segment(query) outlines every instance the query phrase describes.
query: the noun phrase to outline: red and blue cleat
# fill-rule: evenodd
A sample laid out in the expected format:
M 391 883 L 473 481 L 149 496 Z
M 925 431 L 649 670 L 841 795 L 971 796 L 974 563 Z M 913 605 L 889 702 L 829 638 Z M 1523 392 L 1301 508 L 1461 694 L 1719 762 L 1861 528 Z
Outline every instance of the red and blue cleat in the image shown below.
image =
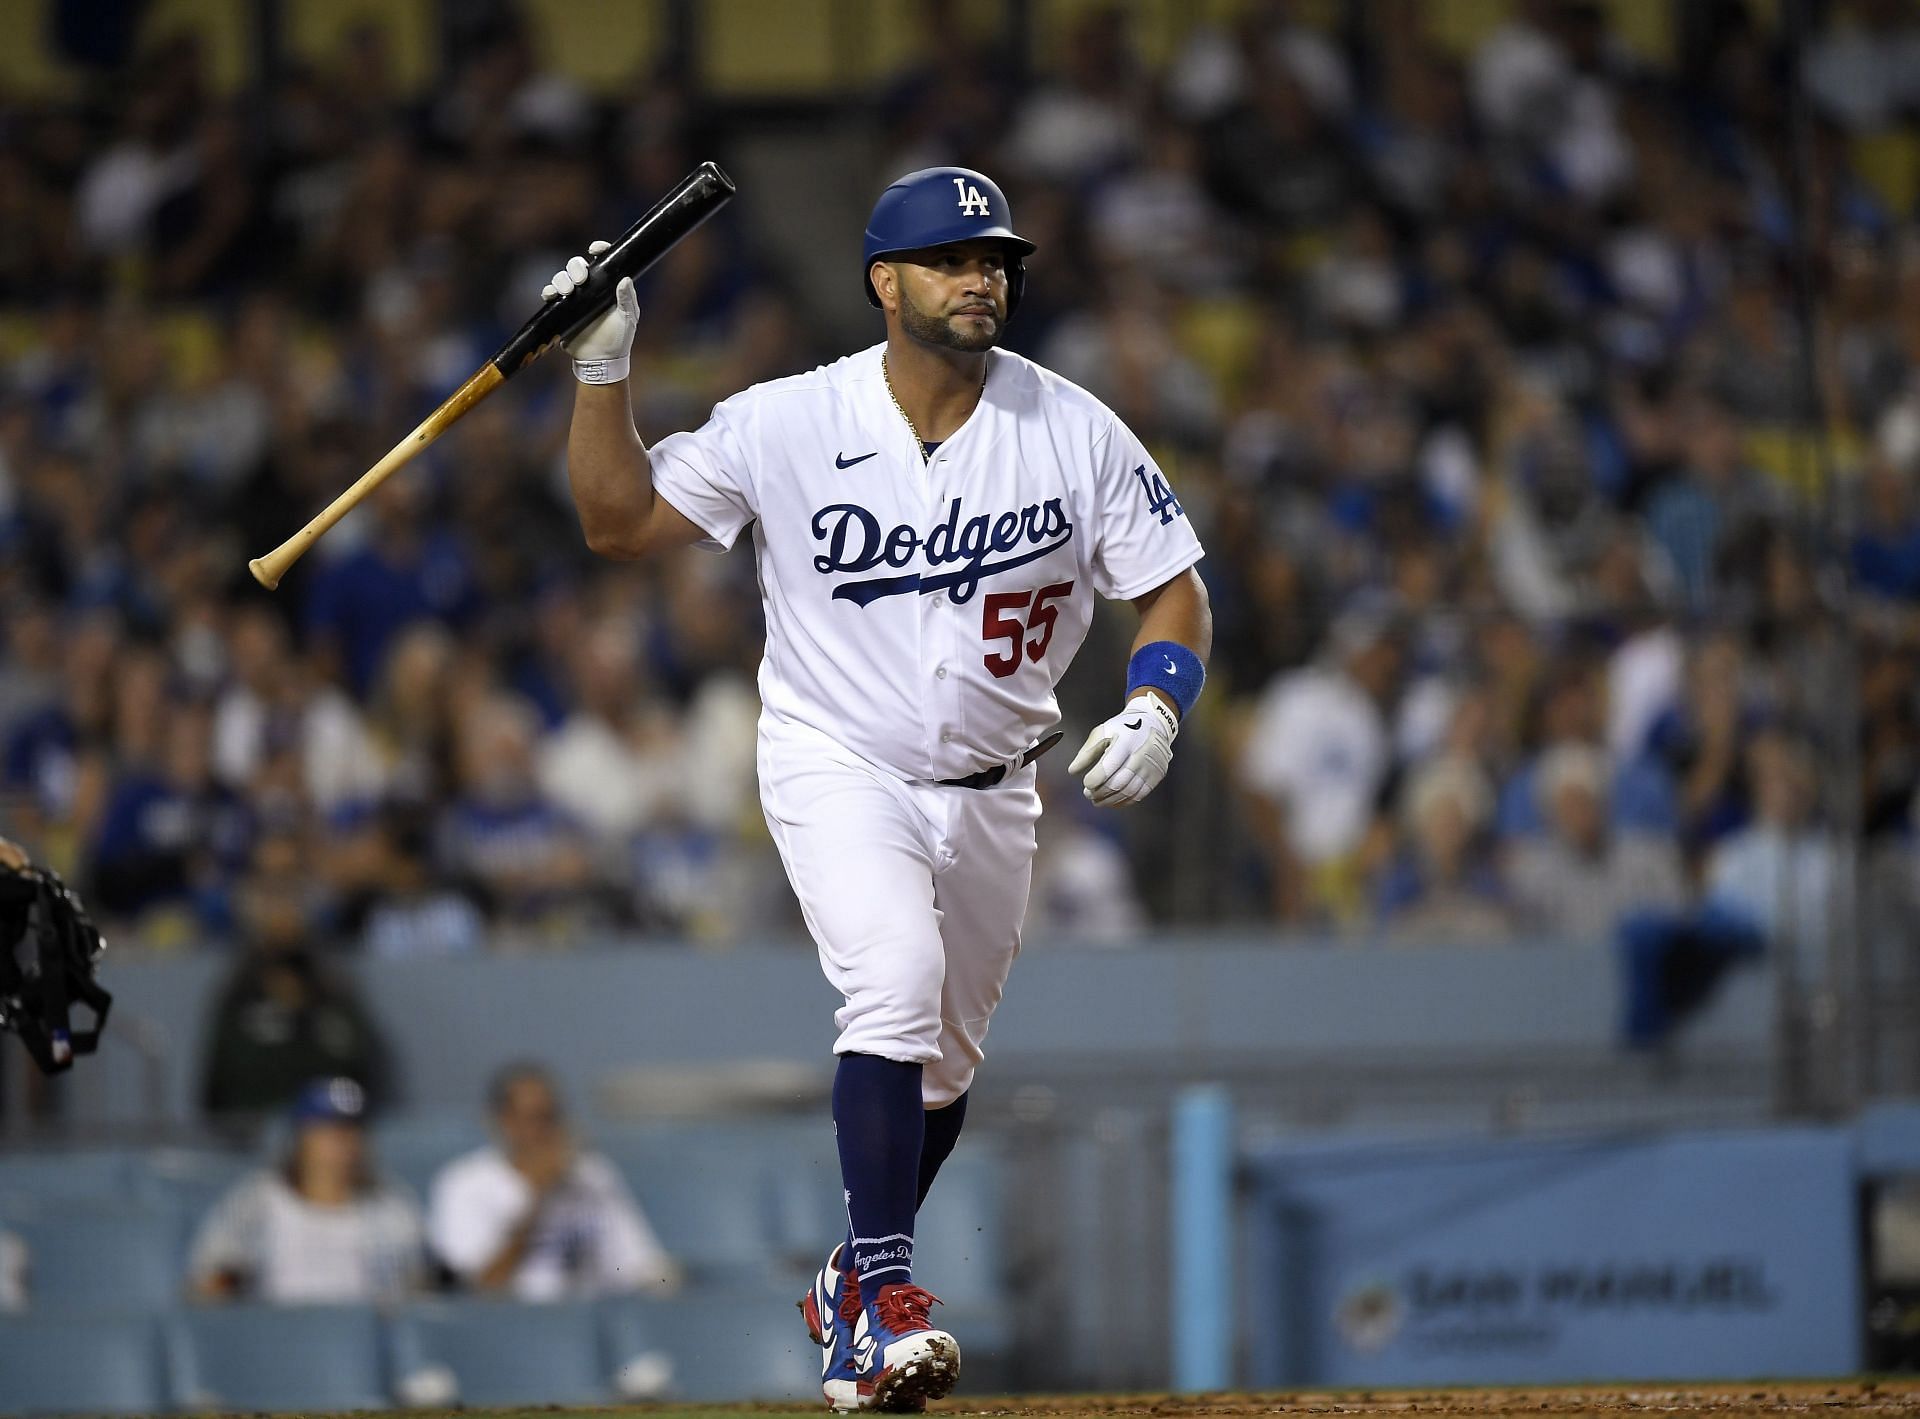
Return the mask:
M 863 1398 L 860 1406 L 884 1412 L 918 1413 L 929 1400 L 945 1397 L 958 1381 L 961 1351 L 952 1335 L 931 1325 L 928 1311 L 939 1300 L 920 1287 L 906 1282 L 881 1287 L 871 1303 L 860 1305 L 852 1323 L 851 1346 L 857 1391 Z
M 853 1328 L 862 1311 L 856 1276 L 839 1268 L 843 1246 L 837 1246 L 799 1303 L 811 1340 L 824 1348 L 822 1386 L 829 1407 L 838 1413 L 870 1408 L 873 1392 L 871 1382 L 863 1382 L 855 1366 Z

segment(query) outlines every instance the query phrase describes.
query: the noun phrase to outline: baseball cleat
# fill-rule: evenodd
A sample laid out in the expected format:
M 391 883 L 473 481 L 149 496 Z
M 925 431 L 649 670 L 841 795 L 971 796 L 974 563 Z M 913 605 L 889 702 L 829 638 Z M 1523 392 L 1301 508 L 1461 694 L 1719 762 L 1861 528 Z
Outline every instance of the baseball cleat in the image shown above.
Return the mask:
M 862 1310 L 856 1277 L 839 1269 L 843 1246 L 837 1246 L 798 1304 L 813 1342 L 824 1347 L 822 1383 L 824 1396 L 833 1411 L 844 1412 L 868 1408 L 873 1393 L 871 1384 L 860 1380 L 854 1360 L 853 1327 Z
M 882 1287 L 872 1303 L 860 1306 L 852 1331 L 852 1350 L 859 1383 L 870 1390 L 864 1407 L 892 1413 L 918 1413 L 929 1400 L 942 1398 L 953 1389 L 960 1372 L 960 1349 L 952 1335 L 931 1325 L 928 1310 L 939 1298 L 908 1282 Z

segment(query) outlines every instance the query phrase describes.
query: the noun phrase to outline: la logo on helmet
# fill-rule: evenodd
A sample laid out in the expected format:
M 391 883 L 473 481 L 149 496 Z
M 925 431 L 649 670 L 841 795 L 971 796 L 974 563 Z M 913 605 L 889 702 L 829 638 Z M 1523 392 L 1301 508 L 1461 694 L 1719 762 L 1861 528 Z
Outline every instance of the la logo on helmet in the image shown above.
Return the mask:
M 956 187 L 960 212 L 964 215 L 985 217 L 991 215 L 988 202 L 977 186 L 967 182 L 964 178 L 955 176 L 952 180 Z

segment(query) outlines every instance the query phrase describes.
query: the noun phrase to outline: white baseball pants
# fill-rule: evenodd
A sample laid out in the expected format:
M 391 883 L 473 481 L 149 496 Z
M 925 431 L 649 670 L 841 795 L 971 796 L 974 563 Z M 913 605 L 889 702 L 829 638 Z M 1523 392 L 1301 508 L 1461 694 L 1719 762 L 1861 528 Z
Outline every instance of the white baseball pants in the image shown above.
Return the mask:
M 1031 764 L 992 788 L 979 790 L 903 781 L 856 756 L 816 729 L 762 718 L 757 758 L 763 810 L 829 981 L 846 1001 L 836 1015 L 835 1054 L 862 1053 L 923 1066 L 923 1097 L 927 1108 L 943 1107 L 967 1091 L 983 1055 L 982 1045 L 1020 942 L 1029 891 L 1040 805 Z

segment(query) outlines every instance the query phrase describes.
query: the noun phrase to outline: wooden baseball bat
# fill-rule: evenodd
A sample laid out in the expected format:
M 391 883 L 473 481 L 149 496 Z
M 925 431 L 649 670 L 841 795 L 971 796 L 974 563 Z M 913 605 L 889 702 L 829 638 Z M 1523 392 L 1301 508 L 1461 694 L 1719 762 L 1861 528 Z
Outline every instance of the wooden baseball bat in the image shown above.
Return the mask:
M 619 279 L 639 276 L 733 197 L 735 184 L 713 161 L 702 163 L 633 225 L 609 249 L 590 261 L 589 278 L 564 297 L 547 301 L 497 353 L 380 460 L 302 528 L 269 553 L 248 563 L 252 575 L 266 589 L 275 588 L 293 564 L 328 530 L 394 473 L 426 448 L 470 410 L 556 342 L 570 337 L 613 305 Z

